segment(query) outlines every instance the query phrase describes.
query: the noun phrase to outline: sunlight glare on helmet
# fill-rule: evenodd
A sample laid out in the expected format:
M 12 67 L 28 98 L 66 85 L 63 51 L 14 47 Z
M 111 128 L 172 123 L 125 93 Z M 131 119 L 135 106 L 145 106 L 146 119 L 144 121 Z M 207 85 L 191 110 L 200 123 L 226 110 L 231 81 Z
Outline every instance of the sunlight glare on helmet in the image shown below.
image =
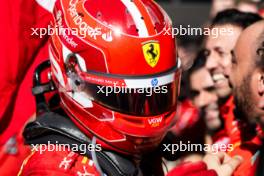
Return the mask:
M 119 37 L 120 36 L 121 36 L 122 31 L 120 27 L 114 27 L 113 30 L 115 35 Z

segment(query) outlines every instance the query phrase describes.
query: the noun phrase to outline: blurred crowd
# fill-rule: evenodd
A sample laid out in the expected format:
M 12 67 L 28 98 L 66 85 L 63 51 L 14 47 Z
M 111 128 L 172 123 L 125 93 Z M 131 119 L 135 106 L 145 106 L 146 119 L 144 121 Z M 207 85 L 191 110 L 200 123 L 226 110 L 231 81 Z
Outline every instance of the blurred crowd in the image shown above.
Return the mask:
M 258 110 L 254 107 L 257 93 L 263 95 L 264 89 L 264 85 L 254 84 L 253 81 L 263 81 L 264 77 L 257 77 L 251 78 L 246 74 L 253 75 L 246 70 L 251 67 L 238 59 L 242 57 L 251 57 L 245 51 L 255 47 L 251 40 L 260 32 L 264 32 L 264 26 L 263 22 L 264 12 L 264 2 L 260 0 L 213 0 L 209 19 L 203 25 L 212 28 L 219 28 L 231 29 L 234 33 L 230 36 L 220 35 L 216 37 L 210 35 L 201 37 L 185 36 L 177 36 L 177 52 L 181 62 L 183 71 L 181 81 L 181 91 L 178 103 L 176 124 L 171 129 L 164 139 L 162 144 L 179 144 L 180 141 L 186 144 L 190 143 L 195 144 L 208 144 L 217 146 L 214 150 L 226 153 L 232 157 L 239 155 L 243 158 L 243 162 L 239 165 L 232 175 L 237 176 L 249 176 L 253 173 L 262 173 L 261 169 L 257 167 L 256 158 L 262 155 L 260 153 L 262 147 L 263 129 L 263 123 L 264 119 L 251 119 Z M 23 129 L 27 121 L 35 118 L 35 109 L 34 98 L 28 89 L 32 84 L 32 80 L 33 70 L 43 59 L 48 57 L 45 52 L 31 51 L 19 51 L 18 53 L 26 55 L 30 58 L 38 58 L 30 65 L 24 65 L 23 72 L 16 71 L 19 76 L 15 79 L 21 84 L 15 88 L 11 85 L 4 88 L 17 90 L 15 95 L 2 95 L 0 101 L 8 102 L 5 107 L 1 107 L 0 116 L 0 175 L 16 175 L 19 171 L 22 164 L 31 151 L 30 146 L 25 146 L 22 134 Z M 167 174 L 175 175 L 174 169 L 186 162 L 194 162 L 207 161 L 204 157 L 215 151 L 178 151 L 173 154 L 170 152 L 163 152 L 163 160 L 167 166 L 163 168 Z M 261 27 L 249 28 L 251 25 L 260 23 L 262 20 L 262 31 L 258 31 Z M 262 58 L 261 64 L 263 64 L 263 50 L 256 48 L 256 51 Z M 38 49 L 48 49 L 46 45 Z M 232 143 L 232 151 L 228 147 Z M 22 35 L 18 31 L 16 35 Z M 262 42 L 264 42 L 264 38 L 262 34 Z M 43 18 L 41 13 L 39 19 Z M 256 93 L 251 91 L 257 89 Z M 13 108 L 12 114 L 9 110 Z M 221 176 L 221 171 L 217 173 Z M 208 168 L 211 169 L 209 163 Z
M 248 101 L 250 101 L 250 88 L 246 87 L 246 83 L 235 90 L 231 82 L 230 75 L 234 66 L 233 60 L 235 47 L 239 37 L 245 28 L 263 19 L 263 2 L 259 1 L 243 0 L 239 1 L 229 0 L 214 0 L 211 8 L 210 19 L 204 24 L 212 28 L 219 28 L 232 29 L 234 35 L 230 36 L 221 35 L 217 37 L 211 36 L 205 36 L 201 39 L 190 36 L 178 36 L 178 42 L 179 46 L 177 55 L 181 58 L 184 70 L 182 78 L 181 89 L 186 91 L 181 91 L 180 102 L 178 106 L 178 122 L 165 139 L 165 143 L 176 143 L 180 141 L 185 141 L 186 145 L 188 141 L 195 144 L 215 144 L 219 145 L 218 150 L 226 152 L 231 156 L 240 155 L 245 159 L 243 163 L 232 175 L 250 175 L 250 170 L 252 166 L 252 159 L 261 147 L 262 132 L 260 126 L 255 124 L 249 123 L 246 114 L 252 115 L 246 107 L 250 106 Z M 198 161 L 203 159 L 205 152 L 196 151 L 192 152 L 178 152 L 178 155 L 171 156 L 169 153 L 166 158 L 170 168 L 172 168 L 184 161 Z M 234 99 L 234 95 L 238 90 L 239 94 L 244 97 L 241 107 L 237 107 L 238 100 Z M 226 147 L 220 148 L 221 144 L 227 146 L 232 143 L 234 147 L 232 151 L 228 151 Z M 236 80 L 241 78 L 232 78 Z

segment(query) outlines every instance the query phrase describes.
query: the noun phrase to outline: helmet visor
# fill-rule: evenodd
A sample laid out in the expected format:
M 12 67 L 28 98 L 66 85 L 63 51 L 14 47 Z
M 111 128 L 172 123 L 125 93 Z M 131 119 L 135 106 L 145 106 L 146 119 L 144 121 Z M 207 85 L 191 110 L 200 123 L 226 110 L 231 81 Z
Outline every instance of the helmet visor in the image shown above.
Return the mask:
M 150 116 L 159 115 L 169 111 L 173 108 L 176 108 L 177 98 L 179 90 L 180 70 L 181 69 L 175 68 L 170 71 L 166 73 L 158 75 L 154 75 L 149 77 L 129 77 L 125 78 L 117 77 L 109 77 L 98 75 L 86 74 L 81 74 L 80 81 L 79 90 L 85 93 L 89 98 L 97 103 L 110 109 L 114 111 L 135 116 Z

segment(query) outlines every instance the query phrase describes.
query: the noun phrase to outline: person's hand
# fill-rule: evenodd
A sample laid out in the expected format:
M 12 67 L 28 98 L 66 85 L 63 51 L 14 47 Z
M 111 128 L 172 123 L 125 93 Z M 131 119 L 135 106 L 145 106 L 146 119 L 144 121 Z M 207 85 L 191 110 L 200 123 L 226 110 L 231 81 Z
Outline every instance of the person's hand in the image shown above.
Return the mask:
M 236 156 L 232 158 L 227 154 L 223 152 L 219 152 L 215 154 L 208 154 L 204 157 L 203 161 L 207 164 L 208 169 L 212 169 L 216 171 L 219 176 L 231 176 L 236 169 L 242 162 L 242 157 L 238 156 Z

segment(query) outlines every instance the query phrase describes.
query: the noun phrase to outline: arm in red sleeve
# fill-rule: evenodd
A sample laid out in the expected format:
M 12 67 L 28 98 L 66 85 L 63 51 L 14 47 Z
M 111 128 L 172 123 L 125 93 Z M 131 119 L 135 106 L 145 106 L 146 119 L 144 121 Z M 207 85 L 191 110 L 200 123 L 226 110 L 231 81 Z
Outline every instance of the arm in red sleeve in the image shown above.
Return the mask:
M 51 19 L 51 14 L 36 2 L 32 0 L 17 0 L 13 1 L 1 1 L 0 4 L 1 9 L 0 13 L 1 19 L 1 23 L 0 32 L 1 36 L 0 51 L 1 55 L 0 74 L 0 134 L 5 130 L 9 123 L 13 114 L 13 110 L 16 99 L 18 89 L 35 57 L 42 46 L 46 43 L 48 36 L 41 38 L 38 36 L 33 36 L 31 35 L 33 31 L 32 28 L 47 27 Z

